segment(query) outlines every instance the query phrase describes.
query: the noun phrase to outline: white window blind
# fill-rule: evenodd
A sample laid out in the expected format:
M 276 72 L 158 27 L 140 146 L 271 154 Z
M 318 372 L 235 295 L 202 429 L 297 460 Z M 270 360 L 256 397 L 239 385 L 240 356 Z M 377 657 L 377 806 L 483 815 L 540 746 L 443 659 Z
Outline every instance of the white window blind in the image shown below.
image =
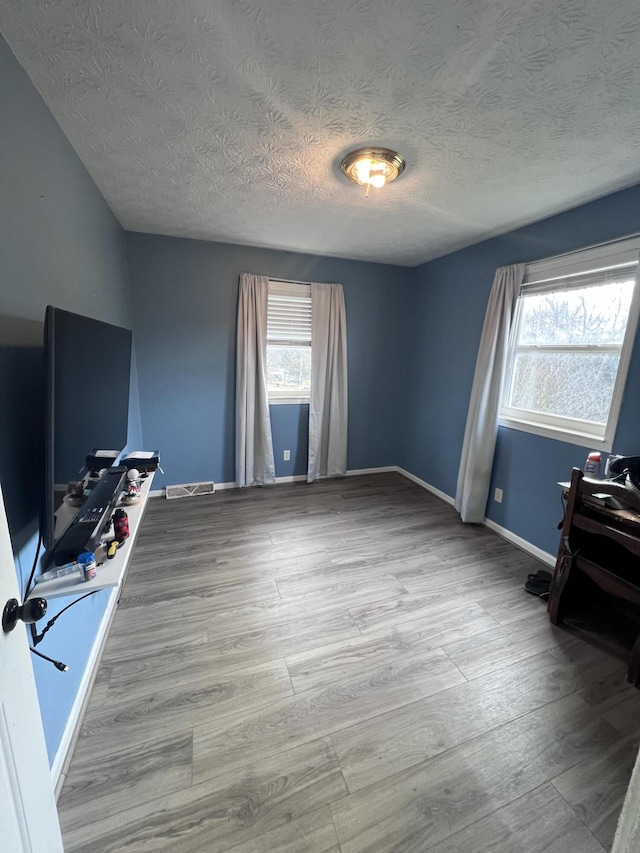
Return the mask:
M 268 305 L 267 340 L 269 344 L 277 343 L 283 345 L 311 346 L 311 297 L 309 285 L 290 284 L 277 282 L 269 282 Z
M 610 272 L 620 267 L 629 266 L 633 267 L 637 264 L 640 247 L 640 237 L 632 237 L 587 249 L 579 250 L 559 256 L 530 263 L 526 265 L 524 281 L 525 286 L 547 281 L 573 277 L 584 273 L 591 274 L 604 271 Z
M 572 290 L 580 290 L 590 287 L 599 287 L 606 284 L 611 284 L 626 281 L 635 277 L 638 260 L 613 269 L 577 274 L 573 276 L 565 276 L 553 279 L 527 283 L 526 277 L 521 290 L 521 296 L 527 296 L 535 294 L 564 292 Z
M 309 402 L 311 372 L 312 317 L 311 287 L 307 284 L 298 284 L 274 281 L 270 281 L 268 296 L 267 339 L 267 381 L 270 403 Z

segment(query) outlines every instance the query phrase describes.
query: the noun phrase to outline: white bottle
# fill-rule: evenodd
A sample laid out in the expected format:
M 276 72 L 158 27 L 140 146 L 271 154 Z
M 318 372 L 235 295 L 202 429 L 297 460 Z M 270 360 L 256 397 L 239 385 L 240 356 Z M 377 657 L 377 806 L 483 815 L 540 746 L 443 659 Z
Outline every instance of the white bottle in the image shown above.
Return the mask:
M 601 457 L 601 453 L 597 451 L 589 452 L 584 468 L 585 475 L 593 479 L 599 479 L 600 475 Z

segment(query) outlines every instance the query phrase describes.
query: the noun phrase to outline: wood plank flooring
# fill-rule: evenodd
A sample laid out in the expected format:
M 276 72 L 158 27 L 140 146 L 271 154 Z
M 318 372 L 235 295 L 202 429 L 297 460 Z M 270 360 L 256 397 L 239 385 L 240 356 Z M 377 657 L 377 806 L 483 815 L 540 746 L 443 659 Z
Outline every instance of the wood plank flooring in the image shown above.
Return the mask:
M 377 475 L 230 492 L 178 501 L 151 500 L 58 806 L 67 853 L 223 853 L 602 853 L 609 850 L 640 739 L 640 692 L 625 684 L 623 662 L 548 623 L 545 605 L 521 589 L 527 574 L 541 566 L 484 527 L 462 525 L 452 508 L 397 474 Z

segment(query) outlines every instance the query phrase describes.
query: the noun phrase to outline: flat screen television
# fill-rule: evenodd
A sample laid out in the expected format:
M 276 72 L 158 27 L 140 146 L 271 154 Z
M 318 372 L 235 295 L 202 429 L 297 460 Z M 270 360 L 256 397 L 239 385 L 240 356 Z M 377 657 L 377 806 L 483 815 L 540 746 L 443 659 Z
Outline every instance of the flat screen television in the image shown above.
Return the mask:
M 41 515 L 41 532 L 44 549 L 51 551 L 71 520 L 65 514 L 65 522 L 56 524 L 56 512 L 61 505 L 69 483 L 80 480 L 87 456 L 95 449 L 122 451 L 127 442 L 132 334 L 130 330 L 49 306 L 46 310 L 44 333 L 45 375 L 45 476 Z

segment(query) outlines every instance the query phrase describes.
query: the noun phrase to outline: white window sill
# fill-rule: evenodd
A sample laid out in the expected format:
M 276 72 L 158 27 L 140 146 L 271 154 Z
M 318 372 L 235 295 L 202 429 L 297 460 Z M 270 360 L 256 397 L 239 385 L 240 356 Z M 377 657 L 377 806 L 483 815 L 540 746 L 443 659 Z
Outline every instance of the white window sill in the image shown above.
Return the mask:
M 500 427 L 517 430 L 576 445 L 589 449 L 610 452 L 613 444 L 612 440 L 598 438 L 588 434 L 551 427 L 529 422 L 500 418 L 499 423 Z
M 309 404 L 309 397 L 279 397 L 277 398 L 269 398 L 268 403 L 270 405 L 302 404 Z

